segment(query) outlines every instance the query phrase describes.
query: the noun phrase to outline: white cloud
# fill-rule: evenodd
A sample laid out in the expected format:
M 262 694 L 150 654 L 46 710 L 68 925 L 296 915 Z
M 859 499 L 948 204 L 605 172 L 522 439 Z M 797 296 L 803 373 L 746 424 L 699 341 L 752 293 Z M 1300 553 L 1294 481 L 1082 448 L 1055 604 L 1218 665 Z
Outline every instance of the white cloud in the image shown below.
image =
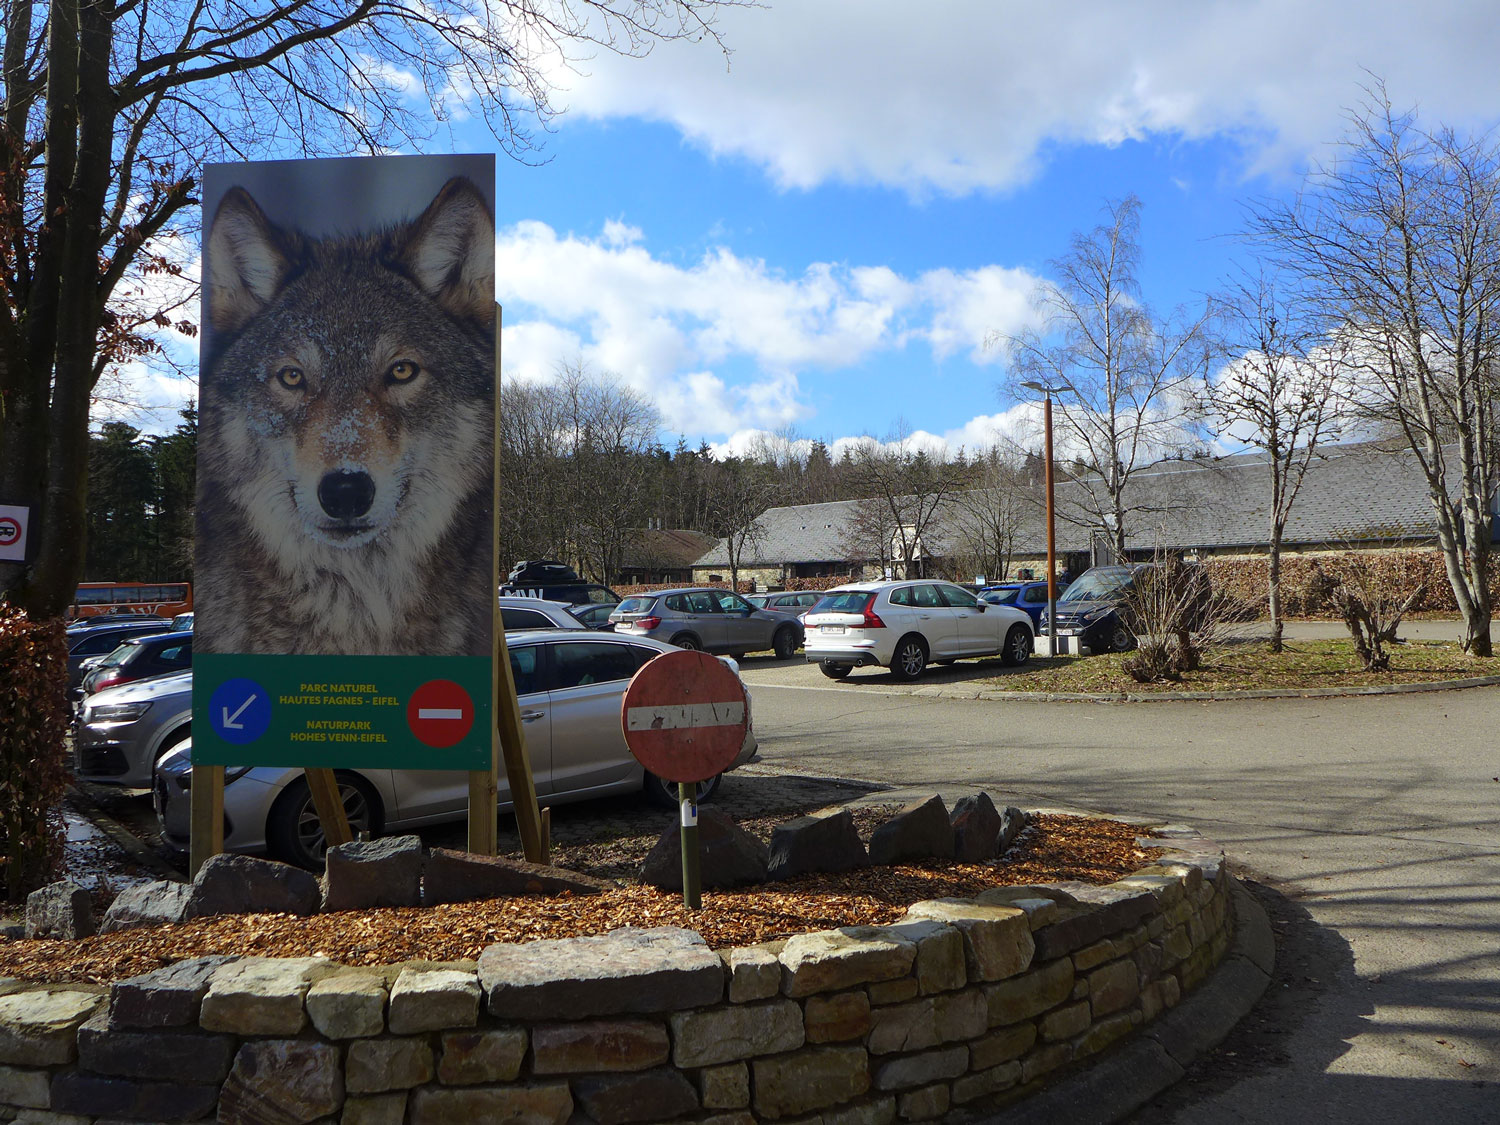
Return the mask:
M 499 297 L 507 312 L 502 356 L 504 376 L 523 381 L 550 378 L 562 363 L 584 362 L 591 370 L 610 373 L 657 401 L 668 428 L 696 435 L 779 428 L 810 417 L 801 380 L 810 373 L 852 369 L 876 354 L 924 342 L 938 361 L 964 351 L 977 362 L 990 362 L 999 354 L 983 345 L 988 332 L 1016 332 L 1036 319 L 1028 296 L 1038 280 L 1024 270 L 990 266 L 964 272 L 941 269 L 906 278 L 887 268 L 814 262 L 792 276 L 718 246 L 689 265 L 654 258 L 640 229 L 610 220 L 598 238 L 561 235 L 543 222 L 527 221 L 501 231 L 496 244 Z
M 1047 144 L 1114 144 L 1150 136 L 1196 139 L 1225 134 L 1241 140 L 1250 163 L 1281 168 L 1343 132 L 1343 111 L 1372 73 L 1384 76 L 1398 102 L 1421 97 L 1424 113 L 1456 123 L 1488 120 L 1500 102 L 1500 73 L 1490 63 L 1500 49 L 1500 26 L 1469 0 L 1305 4 L 1291 0 L 1131 5 L 1109 0 L 1079 0 L 1067 5 L 1001 5 L 989 0 L 959 0 L 917 8 L 897 0 L 865 0 L 857 6 L 820 0 L 724 12 L 719 25 L 734 53 L 727 68 L 723 56 L 702 43 L 664 43 L 642 61 L 599 54 L 582 74 L 557 71 L 561 104 L 590 117 L 638 116 L 667 122 L 712 153 L 742 156 L 761 164 L 784 186 L 805 188 L 829 181 L 870 182 L 949 193 L 1008 188 L 1034 176 Z

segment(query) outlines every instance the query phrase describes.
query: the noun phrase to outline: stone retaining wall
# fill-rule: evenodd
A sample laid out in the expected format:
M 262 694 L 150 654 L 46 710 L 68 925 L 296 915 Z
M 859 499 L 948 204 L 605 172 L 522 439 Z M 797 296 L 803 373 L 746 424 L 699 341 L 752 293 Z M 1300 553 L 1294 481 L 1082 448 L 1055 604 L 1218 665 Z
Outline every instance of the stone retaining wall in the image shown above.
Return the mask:
M 1172 849 L 1157 863 L 1106 887 L 1072 883 L 993 889 L 972 899 L 919 902 L 898 924 L 808 933 L 784 942 L 713 952 L 696 933 L 676 928 L 626 929 L 597 937 L 489 946 L 476 963 L 349 969 L 321 959 L 207 958 L 179 964 L 102 989 L 3 982 L 0 999 L 0 1119 L 66 1125 L 127 1120 L 420 1125 L 442 1122 L 817 1122 L 834 1125 L 961 1117 L 1028 1094 L 1149 1022 L 1202 980 L 1223 955 L 1230 938 L 1229 882 L 1221 851 L 1189 829 L 1169 826 L 1143 842 Z

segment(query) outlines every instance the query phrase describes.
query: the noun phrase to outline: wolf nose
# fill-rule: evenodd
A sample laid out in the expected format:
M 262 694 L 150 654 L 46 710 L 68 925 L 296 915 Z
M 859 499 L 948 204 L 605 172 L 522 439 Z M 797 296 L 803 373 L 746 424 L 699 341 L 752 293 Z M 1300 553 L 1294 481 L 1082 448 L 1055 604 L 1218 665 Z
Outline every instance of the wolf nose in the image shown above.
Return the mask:
M 375 494 L 375 484 L 367 472 L 338 471 L 325 474 L 319 484 L 317 491 L 319 501 L 324 511 L 331 517 L 337 519 L 348 519 L 362 516 L 369 510 Z

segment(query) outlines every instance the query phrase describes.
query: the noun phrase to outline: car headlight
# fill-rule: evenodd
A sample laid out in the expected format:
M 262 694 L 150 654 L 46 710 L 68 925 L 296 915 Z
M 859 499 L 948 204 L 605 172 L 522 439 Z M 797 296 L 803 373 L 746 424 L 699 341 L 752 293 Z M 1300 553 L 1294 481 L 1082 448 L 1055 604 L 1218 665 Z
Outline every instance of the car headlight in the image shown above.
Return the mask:
M 97 705 L 87 708 L 84 718 L 85 723 L 96 722 L 108 722 L 121 723 L 134 722 L 148 712 L 152 705 L 149 701 Z

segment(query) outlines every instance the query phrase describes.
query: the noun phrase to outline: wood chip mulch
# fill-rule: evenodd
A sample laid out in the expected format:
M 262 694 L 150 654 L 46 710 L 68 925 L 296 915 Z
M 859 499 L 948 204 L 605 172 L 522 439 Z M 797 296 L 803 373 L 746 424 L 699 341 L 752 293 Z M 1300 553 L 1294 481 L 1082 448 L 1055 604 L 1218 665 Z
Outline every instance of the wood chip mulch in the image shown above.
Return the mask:
M 911 904 L 925 899 L 974 895 L 989 887 L 1069 880 L 1106 884 L 1151 862 L 1161 851 L 1136 847 L 1139 828 L 1110 821 L 1058 815 L 1038 815 L 1002 860 L 982 865 L 947 863 L 870 868 L 847 873 L 812 875 L 740 890 L 704 892 L 702 911 L 687 912 L 679 895 L 644 886 L 626 886 L 594 896 L 523 897 L 430 907 L 341 912 L 304 918 L 282 915 L 229 915 L 72 941 L 41 940 L 0 943 L 0 976 L 42 981 L 108 982 L 149 971 L 180 960 L 214 953 L 287 957 L 321 954 L 347 965 L 384 965 L 408 960 L 473 961 L 488 944 L 600 934 L 624 926 L 680 926 L 698 930 L 713 948 L 745 945 L 831 927 L 886 924 L 897 920 Z

